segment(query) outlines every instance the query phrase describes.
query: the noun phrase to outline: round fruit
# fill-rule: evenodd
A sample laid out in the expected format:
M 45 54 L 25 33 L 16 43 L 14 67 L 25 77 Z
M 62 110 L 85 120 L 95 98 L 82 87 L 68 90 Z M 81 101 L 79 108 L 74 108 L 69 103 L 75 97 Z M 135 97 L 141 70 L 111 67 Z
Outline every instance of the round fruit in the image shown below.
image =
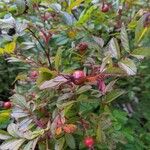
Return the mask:
M 3 107 L 6 109 L 10 109 L 12 106 L 11 102 L 9 100 L 8 102 L 4 102 Z
M 85 78 L 86 75 L 85 75 L 84 71 L 80 70 L 76 70 L 73 74 L 73 76 L 75 80 Z
M 105 13 L 109 11 L 109 5 L 107 4 L 103 4 L 102 9 L 101 7 L 101 11 Z
M 84 140 L 84 145 L 89 148 L 92 148 L 94 144 L 94 139 L 91 137 L 86 137 Z
M 84 53 L 87 49 L 88 48 L 88 44 L 84 42 L 81 42 L 81 43 L 77 45 L 77 49 L 80 53 Z
M 84 71 L 78 70 L 74 72 L 73 75 L 73 80 L 74 84 L 79 85 L 83 83 L 84 83 L 86 75 L 85 75 Z

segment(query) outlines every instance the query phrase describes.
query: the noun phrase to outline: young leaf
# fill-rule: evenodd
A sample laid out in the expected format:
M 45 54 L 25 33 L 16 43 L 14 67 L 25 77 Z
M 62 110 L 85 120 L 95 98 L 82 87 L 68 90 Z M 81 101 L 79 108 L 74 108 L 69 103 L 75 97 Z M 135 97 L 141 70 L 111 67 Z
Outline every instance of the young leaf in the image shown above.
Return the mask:
M 128 52 L 130 52 L 129 43 L 127 32 L 124 24 L 123 23 L 121 30 L 121 42 L 124 49 Z
M 137 72 L 137 68 L 134 62 L 132 62 L 134 61 L 128 58 L 124 58 L 126 59 L 121 60 L 118 64 L 120 68 L 121 68 L 129 75 L 135 75 Z
M 74 137 L 70 134 L 65 134 L 65 137 L 67 145 L 72 149 L 75 149 L 76 148 L 75 141 Z

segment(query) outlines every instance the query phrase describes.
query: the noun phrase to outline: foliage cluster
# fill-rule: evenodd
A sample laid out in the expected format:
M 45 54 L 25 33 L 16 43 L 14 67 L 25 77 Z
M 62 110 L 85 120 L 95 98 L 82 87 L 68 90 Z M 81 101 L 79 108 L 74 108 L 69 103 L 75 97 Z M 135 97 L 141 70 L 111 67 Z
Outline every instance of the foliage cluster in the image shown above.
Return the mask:
M 139 116 L 134 114 L 132 119 L 130 114 L 120 109 L 119 101 L 115 102 L 120 96 L 129 92 L 127 99 L 132 100 L 136 100 L 136 92 L 144 87 L 131 87 L 134 83 L 138 81 L 139 77 L 131 77 L 138 75 L 137 71 L 140 64 L 141 60 L 150 55 L 149 51 L 150 49 L 148 40 L 150 31 L 150 13 L 148 7 L 148 1 L 124 0 L 119 1 L 110 0 L 106 1 L 94 0 L 51 0 L 23 0 L 25 1 L 16 0 L 0 1 L 1 10 L 0 17 L 0 35 L 1 39 L 0 52 L 1 55 L 6 55 L 8 63 L 22 63 L 23 69 L 16 78 L 15 82 L 14 95 L 10 98 L 14 106 L 13 106 L 11 115 L 14 121 L 9 124 L 6 131 L 0 129 L 0 139 L 5 141 L 1 144 L 0 149 L 5 150 L 26 150 L 35 149 L 44 150 L 53 149 L 57 150 L 78 149 L 86 149 L 86 146 L 89 150 L 98 149 L 127 149 L 138 150 L 150 148 L 149 141 L 149 134 L 140 128 L 141 124 L 136 122 L 141 121 L 143 115 L 146 120 L 146 123 L 142 124 L 148 130 L 149 119 L 146 112 Z M 145 103 L 140 101 L 140 107 L 137 108 L 142 110 Z M 126 86 L 131 88 L 131 91 L 122 89 Z M 126 79 L 128 81 L 122 82 Z

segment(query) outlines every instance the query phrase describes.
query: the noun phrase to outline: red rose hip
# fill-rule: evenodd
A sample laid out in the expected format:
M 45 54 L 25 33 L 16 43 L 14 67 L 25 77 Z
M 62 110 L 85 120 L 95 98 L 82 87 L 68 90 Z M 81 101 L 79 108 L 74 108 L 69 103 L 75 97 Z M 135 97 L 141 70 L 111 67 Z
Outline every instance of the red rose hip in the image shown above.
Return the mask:
M 109 11 L 109 5 L 107 4 L 103 4 L 102 9 L 101 7 L 101 11 L 105 13 Z
M 85 75 L 84 71 L 80 70 L 78 70 L 74 72 L 73 75 L 74 79 L 78 79 L 85 78 L 86 75 Z
M 94 144 L 94 139 L 91 137 L 86 137 L 84 140 L 84 145 L 89 148 L 92 148 Z
M 3 107 L 6 109 L 10 109 L 12 106 L 11 102 L 9 100 L 8 102 L 4 102 Z
M 38 74 L 38 72 L 36 71 L 32 71 L 30 74 L 30 78 L 33 79 L 37 78 Z
M 73 73 L 73 78 L 74 82 L 73 80 L 74 84 L 79 85 L 83 83 L 84 83 L 86 75 L 85 75 L 84 71 L 80 70 L 78 70 Z
M 78 44 L 77 47 L 76 47 L 80 54 L 81 52 L 81 54 L 84 53 L 88 48 L 88 44 L 86 42 L 82 42 Z

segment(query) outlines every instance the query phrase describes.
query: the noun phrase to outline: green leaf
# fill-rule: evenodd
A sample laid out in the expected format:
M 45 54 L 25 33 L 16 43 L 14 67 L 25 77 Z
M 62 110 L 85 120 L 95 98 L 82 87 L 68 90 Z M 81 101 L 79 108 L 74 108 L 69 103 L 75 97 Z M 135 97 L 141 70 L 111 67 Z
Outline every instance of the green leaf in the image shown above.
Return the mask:
M 99 121 L 98 123 L 96 133 L 96 141 L 99 143 L 103 142 L 102 141 L 102 132 L 103 132 Z
M 4 52 L 9 54 L 13 53 L 16 47 L 16 42 L 11 42 L 7 44 L 6 44 L 4 48 Z
M 0 48 L 0 55 L 3 55 L 4 53 L 4 49 L 2 48 Z
M 71 2 L 68 8 L 67 9 L 68 12 L 71 13 L 71 11 L 74 7 L 78 7 L 84 0 L 74 0 L 76 1 L 71 1 Z
M 67 145 L 72 149 L 75 149 L 76 148 L 75 141 L 74 137 L 70 134 L 65 134 L 65 137 Z
M 130 52 L 129 43 L 127 32 L 124 24 L 123 23 L 121 30 L 121 40 L 123 48 L 128 52 Z
M 122 90 L 117 89 L 115 90 L 114 90 L 110 92 L 107 94 L 106 94 L 105 98 L 104 103 L 110 103 L 116 99 L 123 94 L 124 94 L 124 91 Z
M 18 126 L 16 124 L 12 123 L 8 125 L 7 130 L 9 134 L 16 138 L 20 138 L 22 135 L 20 131 L 19 133 Z
M 10 139 L 12 140 L 8 140 L 1 144 L 0 149 L 3 150 L 19 150 L 19 149 L 21 146 L 25 141 L 25 139 Z
M 63 136 L 62 138 L 58 139 L 55 143 L 55 150 L 63 150 L 64 144 L 65 144 L 65 140 Z
M 138 48 L 134 50 L 133 51 L 131 54 L 133 56 L 137 58 L 149 57 L 150 55 L 150 48 L 148 47 L 141 47 L 139 48 Z
M 72 15 L 71 15 L 66 12 L 61 11 L 60 13 L 61 13 L 65 23 L 68 25 L 73 25 L 73 20 L 74 22 Z
M 22 109 L 18 107 L 14 107 L 12 111 L 12 112 L 11 116 L 15 118 L 16 120 L 22 118 L 29 116 L 28 112 L 27 112 Z
M 66 93 L 62 95 L 59 96 L 57 101 L 62 101 L 63 100 L 70 99 L 74 94 L 70 92 L 71 93 Z
M 81 87 L 77 90 L 77 94 L 80 94 L 90 90 L 90 89 L 93 87 L 89 85 L 85 85 Z
M 61 84 L 66 83 L 68 80 L 65 78 L 61 76 L 59 76 L 55 77 L 55 78 L 48 81 L 46 81 L 43 83 L 42 84 L 39 88 L 42 90 L 45 89 L 50 88 L 55 89 L 53 88 L 58 88 Z
M 78 21 L 77 21 L 76 25 L 81 25 L 87 22 L 90 18 L 93 12 L 97 7 L 98 6 L 95 5 L 91 6 L 86 12 L 86 9 L 82 12 L 80 16 Z
M 42 67 L 37 70 L 39 70 L 39 74 L 38 78 L 36 82 L 39 87 L 40 85 L 41 84 L 45 81 L 49 80 L 53 78 L 57 75 L 57 72 L 56 71 L 52 71 L 47 68 Z
M 26 6 L 24 5 L 26 5 L 25 2 L 25 1 L 16 0 L 15 3 L 18 9 L 18 14 L 20 14 L 24 12 Z
M 144 15 L 139 19 L 135 32 L 135 45 L 136 45 L 141 41 L 144 36 L 145 33 L 147 32 L 148 28 L 143 26 L 145 25 L 144 24 L 146 15 Z
M 62 55 L 62 49 L 59 48 L 57 51 L 55 58 L 55 68 L 58 72 L 59 70 L 59 68 L 62 64 L 62 59 L 61 61 Z
M 6 140 L 12 138 L 8 133 L 8 132 L 1 130 L 0 131 L 0 139 L 2 140 Z
M 134 61 L 128 58 L 124 58 L 126 59 L 123 59 L 118 63 L 119 67 L 123 69 L 128 75 L 135 75 L 137 72 L 137 68 L 134 62 L 132 62 Z
M 0 111 L 0 128 L 6 128 L 10 121 L 10 113 L 12 113 L 8 110 L 2 110 L 4 111 Z
M 112 38 L 109 44 L 109 50 L 112 57 L 118 59 L 120 58 L 120 50 L 118 42 L 116 38 Z
M 18 94 L 14 94 L 12 97 L 12 100 L 15 105 L 18 105 L 24 108 L 29 108 L 29 106 L 27 104 L 26 100 L 24 96 Z

